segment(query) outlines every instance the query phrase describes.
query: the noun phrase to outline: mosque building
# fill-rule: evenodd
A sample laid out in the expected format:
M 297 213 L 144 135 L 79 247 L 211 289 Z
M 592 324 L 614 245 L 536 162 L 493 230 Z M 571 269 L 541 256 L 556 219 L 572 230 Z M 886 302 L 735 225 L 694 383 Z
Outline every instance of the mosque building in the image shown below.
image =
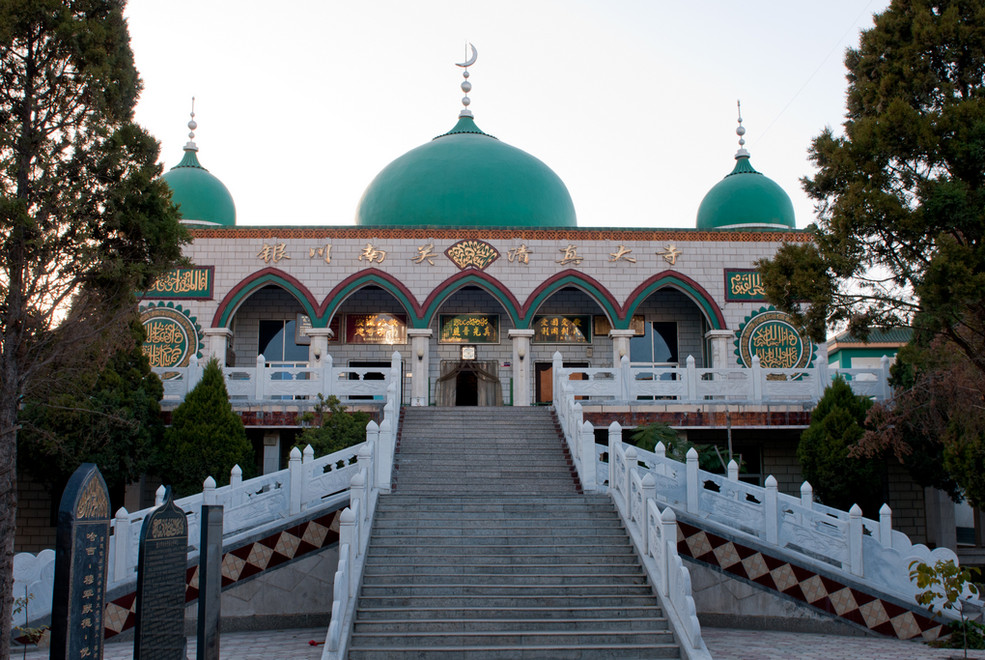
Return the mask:
M 772 256 L 783 243 L 810 241 L 810 233 L 797 229 L 791 199 L 776 183 L 753 167 L 739 116 L 739 146 L 732 169 L 699 201 L 695 226 L 677 229 L 581 228 L 566 185 L 548 165 L 480 128 L 469 108 L 469 69 L 475 54 L 463 67 L 463 107 L 451 129 L 393 160 L 366 186 L 352 226 L 237 226 L 234 201 L 222 182 L 201 165 L 193 131 L 181 162 L 164 175 L 194 240 L 184 251 L 192 266 L 174 271 L 141 296 L 140 309 L 148 335 L 145 350 L 156 370 L 167 378 L 211 355 L 225 367 L 232 403 L 242 415 L 265 472 L 280 469 L 300 427 L 300 415 L 313 401 L 291 389 L 307 376 L 291 367 L 345 366 L 372 378 L 366 370 L 389 366 L 394 350 L 402 355 L 404 406 L 531 406 L 553 401 L 552 360 L 560 352 L 564 366 L 586 370 L 572 378 L 611 379 L 626 359 L 633 369 L 626 400 L 585 397 L 582 410 L 601 435 L 612 420 L 628 428 L 654 421 L 667 422 L 693 442 L 728 443 L 743 459 L 746 479 L 761 483 L 767 474 L 776 475 L 782 491 L 799 494 L 801 478 L 794 450 L 818 393 L 798 397 L 796 379 L 765 376 L 754 397 L 743 390 L 759 370 L 827 368 L 826 350 L 803 339 L 786 316 L 768 306 L 755 267 L 756 260 Z M 920 498 L 893 506 L 900 529 L 922 536 L 923 505 Z M 282 377 L 262 392 L 253 385 L 257 372 L 280 368 Z M 352 397 L 346 404 L 372 408 L 373 402 Z M 685 367 L 701 375 L 682 380 Z

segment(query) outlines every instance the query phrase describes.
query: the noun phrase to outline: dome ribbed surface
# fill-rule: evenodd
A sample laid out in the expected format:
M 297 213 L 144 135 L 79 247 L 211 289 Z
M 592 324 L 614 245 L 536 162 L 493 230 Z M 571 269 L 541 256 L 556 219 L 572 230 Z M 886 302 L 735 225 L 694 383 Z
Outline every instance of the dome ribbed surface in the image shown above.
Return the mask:
M 733 171 L 710 190 L 703 199 L 698 210 L 696 227 L 703 230 L 736 228 L 749 229 L 787 229 L 796 227 L 793 206 L 789 197 L 779 185 L 753 168 L 747 156 L 738 156 Z
M 172 190 L 172 200 L 178 207 L 183 222 L 190 224 L 204 224 L 224 226 L 234 226 L 236 218 L 235 204 L 231 195 L 223 183 L 199 164 L 195 151 L 187 148 L 181 162 L 162 176 Z
M 356 224 L 364 226 L 546 227 L 576 227 L 575 210 L 568 190 L 559 177 L 540 160 L 481 131 L 470 117 L 462 117 L 452 130 L 394 160 L 379 173 L 366 189 L 357 209 Z

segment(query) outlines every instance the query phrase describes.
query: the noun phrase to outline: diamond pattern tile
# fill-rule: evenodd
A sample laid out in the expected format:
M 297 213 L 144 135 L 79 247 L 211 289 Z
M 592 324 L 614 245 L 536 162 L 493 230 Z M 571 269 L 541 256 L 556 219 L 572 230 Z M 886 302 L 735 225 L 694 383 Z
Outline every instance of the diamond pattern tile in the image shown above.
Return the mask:
M 287 561 L 335 544 L 338 540 L 338 518 L 341 512 L 335 511 L 305 523 L 286 529 L 254 542 L 233 548 L 226 548 L 222 560 L 222 588 L 226 589 L 241 581 L 267 570 L 271 570 Z M 108 639 L 135 625 L 135 591 L 106 603 L 104 613 L 104 637 Z M 199 566 L 191 566 L 186 573 L 186 603 L 196 601 L 199 591 Z
M 921 637 L 926 640 L 933 640 L 951 631 L 921 613 L 916 607 L 912 610 L 848 586 L 804 566 L 797 565 L 747 546 L 721 537 L 678 520 L 678 551 L 684 556 L 699 562 L 709 564 L 737 577 L 753 582 L 763 588 L 781 593 L 812 606 L 825 613 L 832 614 L 878 633 L 902 639 Z

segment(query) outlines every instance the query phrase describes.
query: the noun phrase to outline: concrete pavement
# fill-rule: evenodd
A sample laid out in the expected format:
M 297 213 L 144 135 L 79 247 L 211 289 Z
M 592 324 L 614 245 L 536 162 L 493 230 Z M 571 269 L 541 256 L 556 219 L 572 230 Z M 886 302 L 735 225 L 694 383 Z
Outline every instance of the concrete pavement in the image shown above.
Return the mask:
M 710 628 L 704 628 L 703 633 L 714 660 L 761 660 L 765 659 L 804 660 L 944 660 L 962 657 L 962 650 L 936 649 L 920 643 L 873 637 L 852 637 L 826 634 Z M 222 660 L 319 660 L 323 647 L 310 645 L 308 641 L 324 642 L 325 629 L 318 628 L 229 633 L 222 634 L 220 645 Z M 132 656 L 132 642 L 110 642 L 105 647 L 104 660 L 130 660 Z M 26 657 L 30 660 L 40 660 L 48 657 L 48 651 L 29 651 Z M 195 638 L 189 638 L 188 657 L 194 660 L 196 651 Z M 985 660 L 985 651 L 970 651 L 968 657 L 977 660 Z M 22 658 L 23 649 L 17 648 L 10 654 L 13 659 Z

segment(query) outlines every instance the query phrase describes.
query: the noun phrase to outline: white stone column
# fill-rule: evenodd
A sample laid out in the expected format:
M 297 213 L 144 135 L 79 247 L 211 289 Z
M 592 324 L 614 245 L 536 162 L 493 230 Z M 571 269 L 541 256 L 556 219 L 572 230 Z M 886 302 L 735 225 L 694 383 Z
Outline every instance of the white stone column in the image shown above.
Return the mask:
M 609 336 L 612 341 L 613 355 L 612 366 L 617 369 L 620 365 L 622 356 L 630 356 L 630 338 L 635 335 L 635 331 L 631 329 L 610 329 Z
M 227 328 L 221 327 L 212 327 L 204 330 L 206 346 L 205 357 L 207 359 L 213 356 L 217 358 L 220 368 L 226 367 L 226 359 L 229 342 L 233 336 L 233 331 Z
M 313 326 L 305 331 L 312 341 L 309 347 L 309 362 L 311 366 L 320 367 L 328 354 L 328 342 L 334 336 L 334 332 L 330 328 L 326 327 L 314 328 Z
M 432 329 L 408 329 L 407 334 L 411 341 L 411 351 L 410 360 L 412 364 L 411 393 L 411 406 L 427 406 L 429 390 L 429 353 L 430 339 L 433 333 Z
M 730 330 L 711 330 L 705 333 L 705 338 L 710 342 L 710 365 L 705 365 L 706 368 L 712 367 L 719 368 L 727 367 L 729 363 L 729 355 L 731 350 L 733 350 L 732 343 L 734 340 L 734 333 Z
M 532 401 L 531 382 L 531 371 L 530 340 L 536 332 L 532 329 L 512 329 L 507 332 L 513 344 L 512 366 L 513 370 L 513 406 L 530 406 Z

